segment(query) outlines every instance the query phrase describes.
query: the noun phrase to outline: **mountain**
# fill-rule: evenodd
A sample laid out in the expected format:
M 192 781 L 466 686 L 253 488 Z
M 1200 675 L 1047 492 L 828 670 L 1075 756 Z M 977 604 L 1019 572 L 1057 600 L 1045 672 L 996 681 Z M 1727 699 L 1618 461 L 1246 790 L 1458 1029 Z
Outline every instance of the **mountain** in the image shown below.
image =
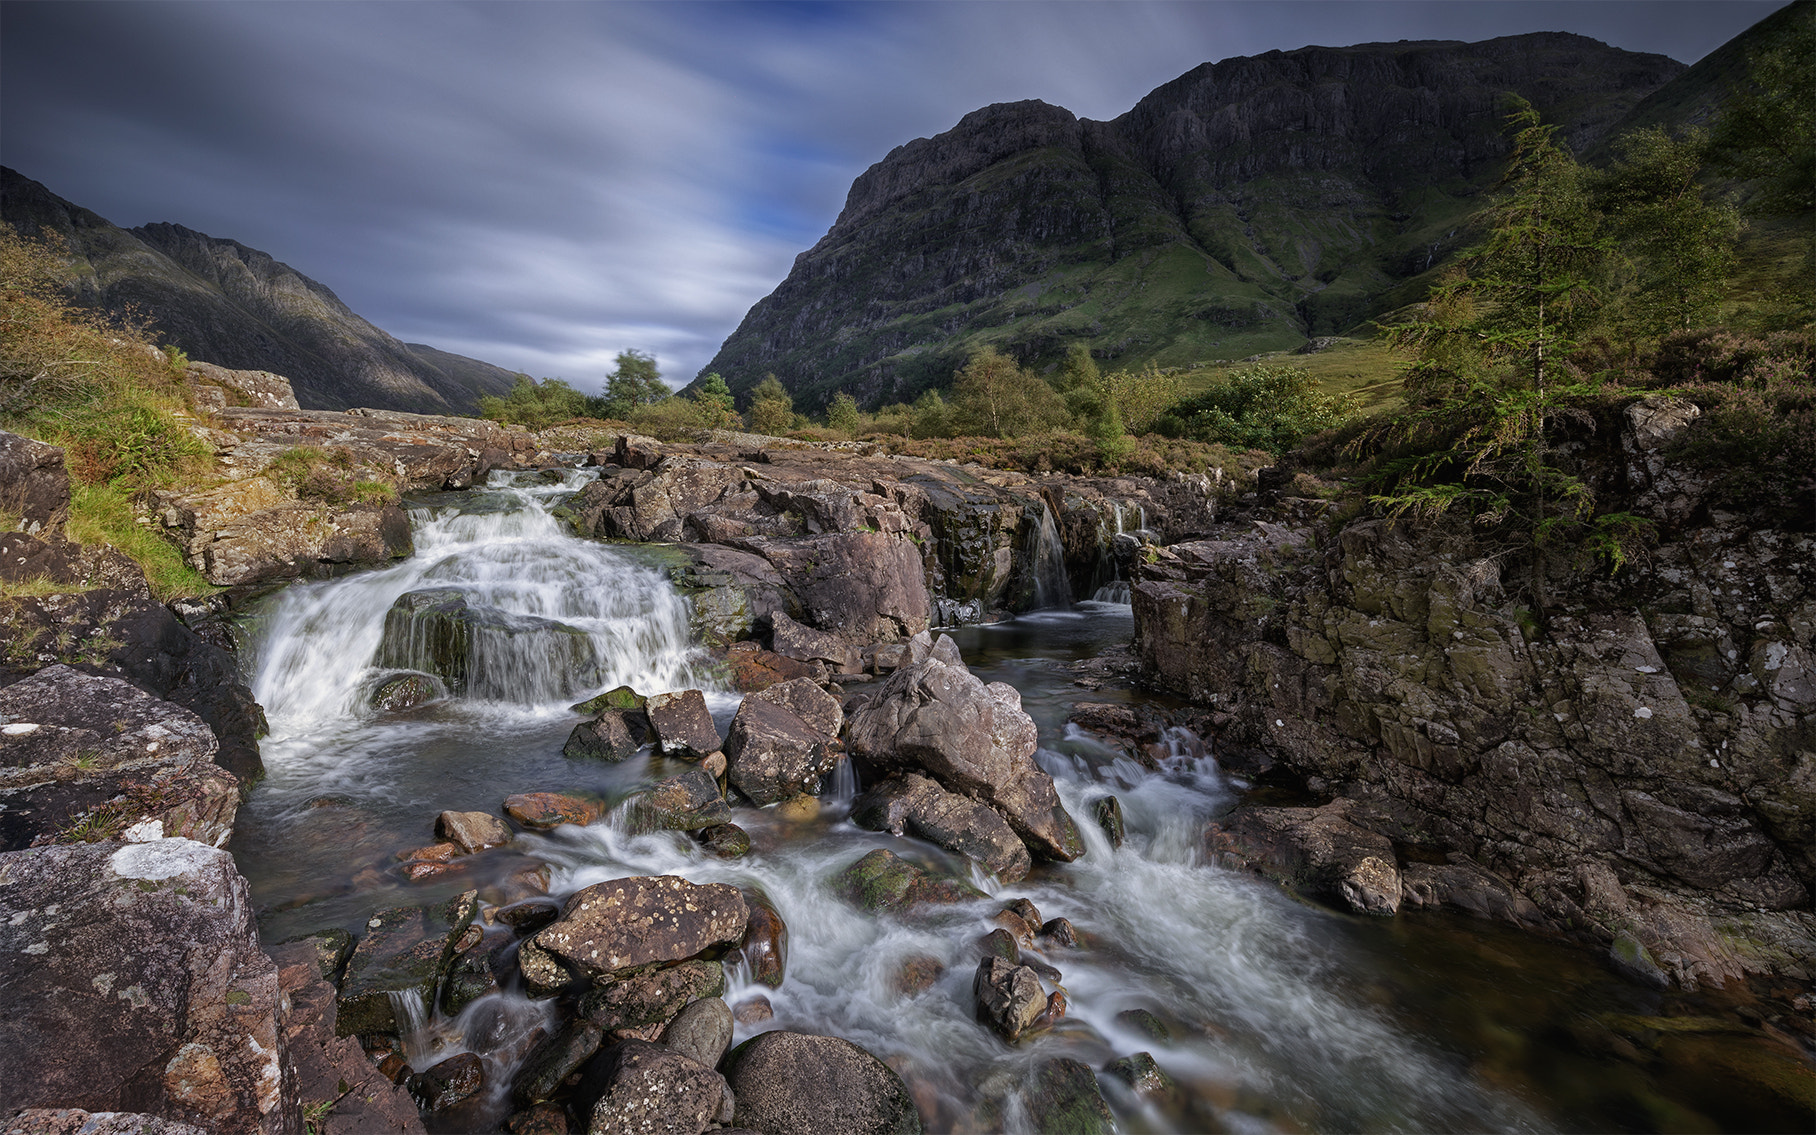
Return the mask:
M 773 293 L 756 304 L 707 367 L 742 392 L 772 371 L 809 406 L 843 388 L 868 403 L 900 399 L 945 380 L 972 349 L 990 343 L 1038 366 L 1053 363 L 1077 340 L 1114 366 L 1179 365 L 1295 346 L 1416 298 L 1422 280 L 1467 241 L 1467 220 L 1501 171 L 1504 93 L 1528 98 L 1579 152 L 1594 146 L 1641 101 L 1686 70 L 1667 56 L 1626 52 L 1580 35 L 1541 33 L 1478 42 L 1428 41 L 1306 48 L 1205 64 L 1156 89 L 1115 121 L 1092 121 L 1039 101 L 997 104 L 967 114 L 951 131 L 900 146 L 854 181 L 840 217 Z
M 0 218 L 28 234 L 51 230 L 66 239 L 76 273 L 75 294 L 78 302 L 120 314 L 131 309 L 150 320 L 151 328 L 192 358 L 233 369 L 271 371 L 290 378 L 300 405 L 312 409 L 344 409 L 357 406 L 428 413 L 473 413 L 482 394 L 501 394 L 512 388 L 514 373 L 491 364 L 398 340 L 355 314 L 326 287 L 259 250 L 166 222 L 124 230 L 12 170 L 0 167 Z

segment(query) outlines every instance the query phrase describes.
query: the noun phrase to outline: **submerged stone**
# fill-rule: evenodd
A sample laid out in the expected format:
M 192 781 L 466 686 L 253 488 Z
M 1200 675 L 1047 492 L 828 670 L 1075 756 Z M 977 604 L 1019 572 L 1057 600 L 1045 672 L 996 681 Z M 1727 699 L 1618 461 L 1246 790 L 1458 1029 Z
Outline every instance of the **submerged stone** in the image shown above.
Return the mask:
M 861 909 L 874 912 L 899 912 L 922 903 L 947 904 L 983 898 L 985 894 L 966 883 L 932 876 L 921 868 L 884 849 L 878 849 L 867 854 L 839 873 L 834 880 L 834 889 Z
M 1113 1135 L 1115 1124 L 1094 1073 L 1087 1065 L 1071 1058 L 1059 1058 L 1043 1063 L 1029 1092 L 1029 1108 L 1037 1130 L 1046 1135 Z
M 341 1036 L 397 1032 L 400 1026 L 394 1014 L 393 994 L 418 997 L 425 1009 L 433 1003 L 439 979 L 451 960 L 454 946 L 471 922 L 477 909 L 476 892 L 468 891 L 441 905 L 392 908 L 373 915 L 348 962 L 337 1003 L 336 1032 Z

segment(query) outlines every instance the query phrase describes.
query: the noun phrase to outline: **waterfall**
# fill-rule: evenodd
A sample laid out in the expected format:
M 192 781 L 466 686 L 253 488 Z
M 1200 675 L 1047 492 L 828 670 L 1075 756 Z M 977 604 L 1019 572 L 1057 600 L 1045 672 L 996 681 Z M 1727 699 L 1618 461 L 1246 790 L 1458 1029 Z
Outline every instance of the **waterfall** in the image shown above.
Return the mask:
M 602 544 L 575 538 L 550 511 L 554 503 L 579 488 L 591 475 L 572 470 L 553 483 L 536 474 L 494 473 L 485 490 L 466 501 L 467 507 L 410 508 L 416 553 L 392 567 L 325 582 L 295 585 L 276 596 L 258 639 L 253 689 L 279 740 L 364 714 L 374 685 L 400 671 L 433 671 L 467 700 L 552 710 L 604 689 L 624 684 L 646 693 L 706 684 L 691 668 L 692 643 L 686 603 L 661 574 Z
M 1033 585 L 1034 607 L 1040 609 L 1069 607 L 1072 601 L 1063 548 L 1056 520 L 1050 507 L 1042 500 L 1040 520 L 1034 536 L 1030 559 L 1030 577 Z
M 1114 526 L 1114 533 L 1106 533 L 1104 525 L 1099 526 L 1099 560 L 1095 577 L 1101 581 L 1092 594 L 1093 601 L 1127 605 L 1132 602 L 1129 582 L 1124 578 L 1115 551 L 1117 537 L 1126 534 L 1123 503 L 1113 500 L 1106 500 Z M 1137 527 L 1138 531 L 1145 523 L 1145 512 L 1140 505 L 1133 505 L 1141 522 Z

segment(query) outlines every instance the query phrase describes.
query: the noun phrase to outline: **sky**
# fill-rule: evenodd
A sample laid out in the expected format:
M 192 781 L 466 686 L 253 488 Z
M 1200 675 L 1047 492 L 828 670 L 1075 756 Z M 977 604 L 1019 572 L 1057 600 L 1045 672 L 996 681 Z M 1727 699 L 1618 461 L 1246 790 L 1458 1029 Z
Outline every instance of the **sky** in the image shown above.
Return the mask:
M 393 335 L 595 391 L 623 349 L 653 352 L 671 385 L 690 381 L 744 316 L 834 222 L 853 179 L 899 144 L 949 129 L 969 110 L 1034 97 L 1097 120 L 1118 117 L 1149 91 L 1204 62 L 1306 46 L 1414 39 L 1476 40 L 1534 31 L 1567 31 L 1692 63 L 1784 4 L 1782 0 L 1246 0 L 1192 3 L 1105 2 L 601 3 L 284 2 L 122 3 L 4 0 L 0 4 L 0 162 L 125 228 L 164 220 L 261 249 L 332 289 L 351 309 Z

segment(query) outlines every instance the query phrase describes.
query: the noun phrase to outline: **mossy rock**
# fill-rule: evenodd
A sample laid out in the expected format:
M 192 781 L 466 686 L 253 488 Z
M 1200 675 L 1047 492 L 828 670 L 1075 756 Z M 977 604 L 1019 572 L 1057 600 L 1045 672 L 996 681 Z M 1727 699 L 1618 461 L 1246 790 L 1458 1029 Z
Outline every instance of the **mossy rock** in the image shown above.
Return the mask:
M 842 871 L 834 880 L 834 888 L 859 908 L 876 913 L 902 911 L 924 903 L 947 904 L 986 898 L 983 893 L 970 885 L 953 879 L 936 877 L 884 848 L 867 854 Z
M 589 716 L 595 716 L 609 710 L 644 710 L 647 699 L 628 686 L 619 686 L 570 707 L 573 712 Z

